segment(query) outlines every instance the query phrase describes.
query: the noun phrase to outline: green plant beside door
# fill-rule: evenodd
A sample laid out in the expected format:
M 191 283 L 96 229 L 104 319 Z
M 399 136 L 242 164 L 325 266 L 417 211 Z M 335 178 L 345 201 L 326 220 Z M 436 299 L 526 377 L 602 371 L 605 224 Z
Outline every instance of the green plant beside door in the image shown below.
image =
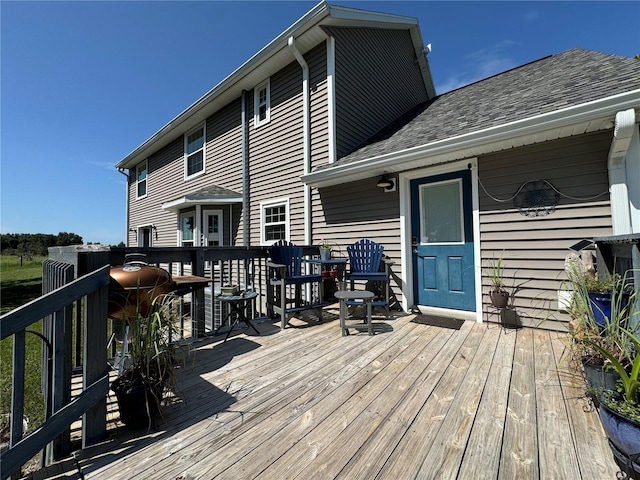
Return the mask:
M 504 277 L 505 265 L 503 255 L 498 256 L 500 257 L 494 257 L 488 261 L 488 266 L 486 272 L 490 280 L 491 288 L 489 294 L 491 302 L 494 307 L 502 309 L 508 306 L 510 298 L 510 294 L 507 290 L 504 281 Z

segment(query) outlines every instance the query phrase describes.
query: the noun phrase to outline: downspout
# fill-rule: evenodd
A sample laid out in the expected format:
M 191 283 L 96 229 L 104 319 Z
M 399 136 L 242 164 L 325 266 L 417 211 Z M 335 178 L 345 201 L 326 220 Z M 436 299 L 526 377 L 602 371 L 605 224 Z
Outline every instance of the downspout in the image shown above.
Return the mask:
M 241 134 L 242 138 L 241 142 L 242 174 L 242 205 L 243 227 L 243 246 L 247 248 L 250 246 L 250 229 L 249 196 L 249 175 L 248 140 L 248 129 L 247 125 L 248 117 L 247 113 L 248 103 L 248 92 L 243 89 L 241 97 Z M 234 220 L 231 215 L 231 222 Z
M 631 217 L 626 166 L 626 158 L 635 129 L 635 112 L 633 108 L 616 113 L 614 134 L 608 157 L 608 171 L 610 192 L 613 235 L 622 235 L 632 233 L 631 222 Z
M 309 75 L 309 68 L 307 63 L 295 44 L 294 36 L 288 38 L 288 45 L 302 69 L 303 75 L 303 82 L 302 86 L 303 92 L 303 153 L 304 175 L 310 173 L 311 169 L 311 154 L 310 146 L 311 142 L 310 121 Z M 311 205 L 310 185 L 303 184 L 304 194 L 304 241 L 305 245 L 310 245 L 312 236 Z
M 125 194 L 126 192 L 125 201 L 125 207 L 126 225 L 125 242 L 125 246 L 128 247 L 129 245 L 129 224 L 130 220 L 129 215 L 129 192 L 130 184 L 129 186 L 130 175 L 126 173 L 124 169 L 118 168 L 117 171 L 122 174 L 126 177 L 126 185 Z

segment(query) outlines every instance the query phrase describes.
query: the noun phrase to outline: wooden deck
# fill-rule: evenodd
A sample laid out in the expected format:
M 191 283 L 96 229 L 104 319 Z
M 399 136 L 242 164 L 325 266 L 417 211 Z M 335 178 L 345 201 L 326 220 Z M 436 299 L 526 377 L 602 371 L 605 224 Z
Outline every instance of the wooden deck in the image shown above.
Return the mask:
M 182 372 L 179 396 L 153 431 L 127 429 L 119 425 L 105 443 L 80 452 L 75 461 L 64 462 L 69 468 L 79 466 L 85 479 L 335 479 L 594 479 L 614 479 L 617 471 L 596 414 L 583 397 L 579 379 L 569 373 L 567 363 L 558 364 L 565 346 L 562 334 L 528 329 L 505 330 L 496 325 L 467 322 L 458 330 L 412 323 L 412 314 L 389 321 L 376 320 L 378 333 L 373 338 L 361 333 L 342 338 L 335 314 L 320 324 L 291 321 L 294 326 L 283 331 L 270 323 L 259 324 L 260 337 L 245 329 L 222 344 L 222 336 L 198 342 L 194 365 Z

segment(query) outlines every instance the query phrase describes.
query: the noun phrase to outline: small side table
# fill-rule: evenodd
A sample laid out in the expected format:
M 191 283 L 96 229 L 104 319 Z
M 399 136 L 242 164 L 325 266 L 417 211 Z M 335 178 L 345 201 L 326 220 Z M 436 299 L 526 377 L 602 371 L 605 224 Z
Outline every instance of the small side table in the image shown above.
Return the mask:
M 257 292 L 247 292 L 241 295 L 235 295 L 231 296 L 219 295 L 217 298 L 221 303 L 225 312 L 227 304 L 229 308 L 228 314 L 223 318 L 221 323 L 224 324 L 224 321 L 233 317 L 234 319 L 233 323 L 231 324 L 224 341 L 225 343 L 229 337 L 233 327 L 241 321 L 245 322 L 250 327 L 259 335 L 259 332 L 250 320 L 250 314 L 247 314 L 248 311 L 253 311 L 254 299 L 258 296 Z
M 347 302 L 363 303 L 366 308 L 366 324 L 369 335 L 373 335 L 373 329 L 371 311 L 372 307 L 371 303 L 374 297 L 374 293 L 366 290 L 361 290 L 357 291 L 337 291 L 334 296 L 339 299 L 340 313 L 340 327 L 342 332 L 342 336 L 349 335 L 349 332 L 346 323 L 348 312 Z M 357 328 L 359 327 L 351 324 L 351 328 Z

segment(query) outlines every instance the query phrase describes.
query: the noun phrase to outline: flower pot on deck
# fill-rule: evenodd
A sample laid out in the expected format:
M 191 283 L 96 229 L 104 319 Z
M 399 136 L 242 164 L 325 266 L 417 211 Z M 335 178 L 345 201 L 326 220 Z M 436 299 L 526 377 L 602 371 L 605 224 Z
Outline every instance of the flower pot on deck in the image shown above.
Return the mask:
M 490 292 L 490 296 L 491 302 L 494 307 L 503 309 L 507 307 L 509 300 L 510 294 L 507 292 L 499 290 L 494 290 Z
M 630 479 L 640 479 L 640 425 L 632 420 L 621 415 L 608 407 L 601 399 L 599 408 L 598 410 L 603 428 L 609 440 L 613 455 L 616 462 L 623 472 L 625 472 Z

